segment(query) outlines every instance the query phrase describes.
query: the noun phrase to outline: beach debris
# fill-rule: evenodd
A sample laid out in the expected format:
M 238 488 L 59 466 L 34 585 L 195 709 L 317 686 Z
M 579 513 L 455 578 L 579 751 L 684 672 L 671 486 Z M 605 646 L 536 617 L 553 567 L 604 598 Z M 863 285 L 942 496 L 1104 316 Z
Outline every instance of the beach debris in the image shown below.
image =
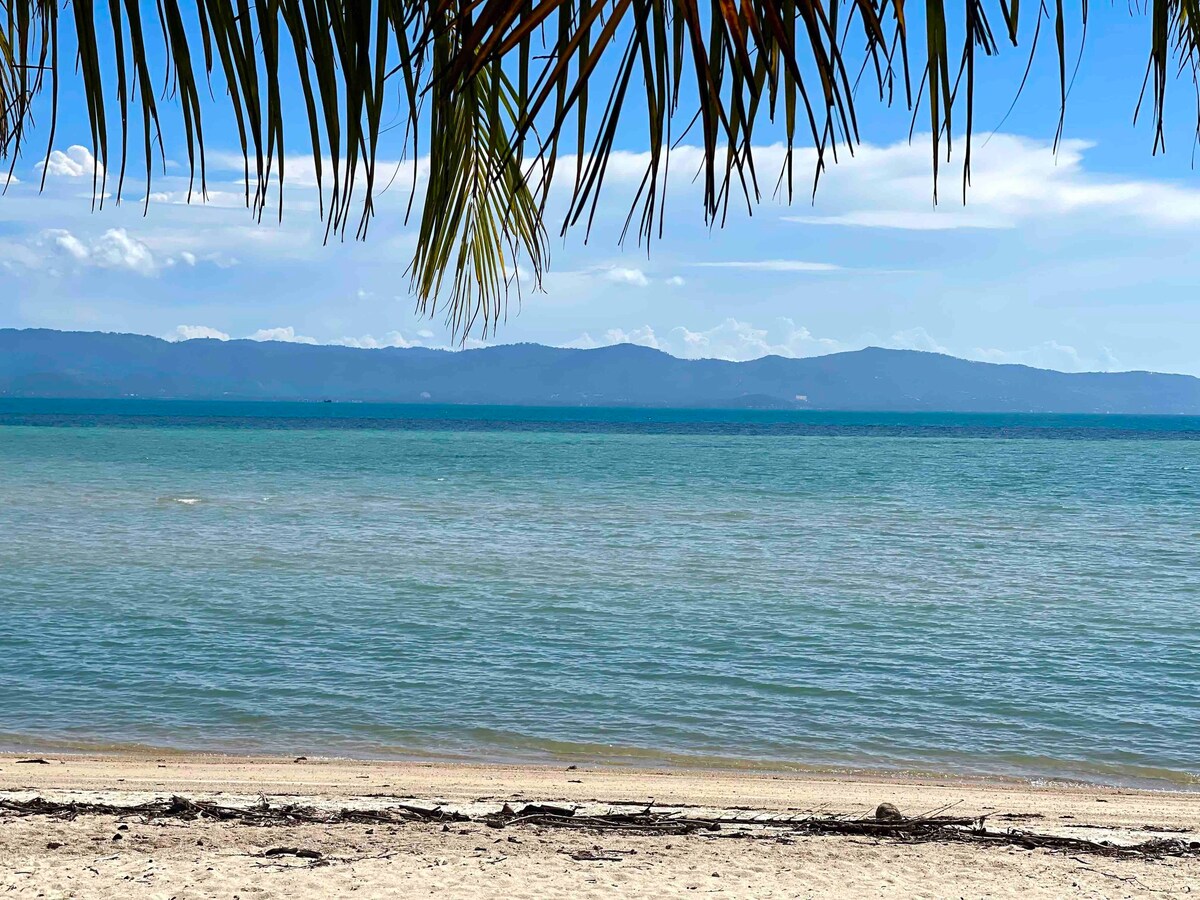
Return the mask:
M 526 804 L 518 814 L 519 816 L 542 815 L 573 816 L 577 807 L 570 807 L 548 804 Z
M 411 822 L 474 822 L 498 829 L 527 826 L 574 829 L 587 832 L 667 836 L 700 833 L 718 837 L 768 837 L 797 838 L 831 835 L 858 836 L 904 843 L 950 842 L 1098 856 L 1151 859 L 1200 856 L 1200 841 L 1174 837 L 1155 837 L 1138 843 L 1124 844 L 1028 831 L 1015 828 L 989 829 L 985 817 L 946 816 L 947 806 L 914 817 L 880 818 L 878 808 L 870 818 L 856 818 L 818 813 L 758 812 L 751 810 L 706 815 L 682 808 L 646 807 L 634 811 L 584 815 L 575 807 L 530 802 L 515 809 L 506 802 L 500 811 L 474 816 L 441 807 L 399 803 L 380 810 L 347 809 L 325 810 L 295 805 L 272 805 L 265 799 L 252 806 L 229 806 L 176 796 L 135 805 L 77 802 L 56 803 L 39 797 L 26 800 L 0 798 L 0 820 L 38 815 L 67 820 L 86 815 L 138 816 L 147 824 L 158 818 L 188 821 L 213 820 L 255 826 L 362 824 L 396 826 Z M 739 826 L 731 832 L 721 831 L 725 826 Z M 276 848 L 280 856 L 289 848 Z
M 16 764 L 26 764 L 49 765 L 49 761 L 43 758 L 31 758 L 25 759 L 16 760 Z
M 875 819 L 879 821 L 903 821 L 905 817 L 896 806 L 888 802 L 884 802 L 879 804 L 875 811 Z
M 653 813 L 650 808 L 634 813 L 614 813 L 586 816 L 578 816 L 574 808 L 556 807 L 544 804 L 528 804 L 515 812 L 507 802 L 499 812 L 484 817 L 483 821 L 490 827 L 501 828 L 519 825 L 539 825 L 583 829 L 623 831 L 642 834 L 651 833 L 685 834 L 700 830 L 720 830 L 721 824 L 711 820 L 694 820 L 680 817 L 673 813 L 665 814 Z
M 263 857 L 292 856 L 303 859 L 318 860 L 322 858 L 323 854 L 316 850 L 292 847 L 276 847 L 264 851 Z
M 56 850 L 62 847 L 62 844 L 59 842 L 52 841 L 48 842 L 46 846 L 48 850 Z
M 409 817 L 433 821 L 445 821 L 462 822 L 471 821 L 471 817 L 456 811 L 447 811 L 440 805 L 428 807 L 406 804 L 398 804 L 388 808 L 400 811 Z
M 157 800 L 141 804 L 124 806 L 102 803 L 69 802 L 55 803 L 39 797 L 24 801 L 0 799 L 0 818 L 45 815 L 70 821 L 81 815 L 140 816 L 147 822 L 157 819 L 199 820 L 208 819 L 263 826 L 315 824 L 376 824 L 395 825 L 414 820 L 466 822 L 471 818 L 459 812 L 399 803 L 384 810 L 322 810 L 293 804 L 273 806 L 264 800 L 254 806 L 236 807 L 173 796 L 169 801 Z
M 305 762 L 309 759 L 305 756 L 299 756 L 294 759 L 294 762 L 297 763 Z
M 622 861 L 629 856 L 636 855 L 637 850 L 615 850 L 596 847 L 592 850 L 584 849 L 568 853 L 571 858 L 578 861 Z

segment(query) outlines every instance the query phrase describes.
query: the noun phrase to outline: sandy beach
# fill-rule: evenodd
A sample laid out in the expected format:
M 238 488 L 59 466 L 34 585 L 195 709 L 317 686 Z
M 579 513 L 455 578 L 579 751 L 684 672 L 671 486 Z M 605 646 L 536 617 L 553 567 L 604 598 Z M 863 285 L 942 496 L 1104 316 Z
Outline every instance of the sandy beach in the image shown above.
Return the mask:
M 955 816 L 988 816 L 989 826 L 1127 845 L 1160 838 L 1200 842 L 1200 794 L 1141 792 L 1098 787 L 948 779 L 903 779 L 866 775 L 778 775 L 716 771 L 677 771 L 391 762 L 258 759 L 164 754 L 102 757 L 0 757 L 0 859 L 0 894 L 7 897 L 186 898 L 328 897 L 353 892 L 362 897 L 597 897 L 601 896 L 854 897 L 1185 897 L 1200 893 L 1200 856 L 1143 859 L 941 841 L 917 843 L 867 836 L 816 836 L 798 833 L 786 823 L 808 815 L 872 816 L 879 803 L 891 803 L 910 818 L 945 808 Z M 133 806 L 174 796 L 235 808 L 291 803 L 320 810 L 387 810 L 401 804 L 468 816 L 468 821 L 271 825 L 113 813 L 68 817 L 27 813 L 29 800 Z M 518 810 L 530 804 L 556 804 L 590 816 L 652 807 L 672 815 L 773 823 L 733 824 L 687 834 L 634 834 L 528 824 L 494 828 L 479 820 L 507 805 Z

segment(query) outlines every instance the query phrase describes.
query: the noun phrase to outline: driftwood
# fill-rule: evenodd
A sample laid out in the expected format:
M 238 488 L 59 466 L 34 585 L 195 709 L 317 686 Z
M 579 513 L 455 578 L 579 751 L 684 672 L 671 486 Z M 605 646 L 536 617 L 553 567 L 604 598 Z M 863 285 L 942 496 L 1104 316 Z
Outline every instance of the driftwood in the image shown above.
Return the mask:
M 1200 840 L 1157 838 L 1134 844 L 1120 844 L 1013 829 L 995 830 L 986 827 L 986 817 L 970 818 L 941 815 L 944 809 L 922 816 L 893 819 L 835 817 L 826 815 L 768 814 L 711 817 L 645 808 L 635 811 L 581 816 L 574 807 L 532 803 L 515 810 L 506 803 L 500 811 L 476 817 L 453 811 L 402 804 L 375 811 L 345 809 L 323 810 L 296 805 L 273 806 L 264 801 L 252 807 L 234 807 L 177 797 L 135 805 L 72 802 L 57 803 L 38 798 L 23 801 L 0 799 L 0 819 L 40 815 L 70 820 L 86 815 L 141 816 L 148 821 L 158 819 L 230 821 L 253 826 L 276 826 L 318 824 L 379 824 L 398 825 L 410 822 L 477 822 L 496 829 L 531 826 L 641 835 L 676 835 L 719 832 L 726 826 L 769 828 L 782 837 L 836 835 L 865 837 L 906 843 L 953 842 L 990 846 L 1008 846 L 1111 857 L 1144 858 L 1200 856 Z M 724 832 L 717 836 L 749 836 L 751 832 Z

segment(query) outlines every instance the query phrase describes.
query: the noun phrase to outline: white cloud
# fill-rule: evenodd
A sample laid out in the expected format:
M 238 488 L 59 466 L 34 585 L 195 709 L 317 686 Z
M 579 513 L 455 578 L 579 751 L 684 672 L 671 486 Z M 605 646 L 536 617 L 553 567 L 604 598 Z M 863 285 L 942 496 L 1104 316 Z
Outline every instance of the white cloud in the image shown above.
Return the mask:
M 85 244 L 69 231 L 62 229 L 51 229 L 44 232 L 42 236 L 45 242 L 79 261 L 84 261 L 90 258 L 90 250 Z
M 1008 134 L 996 134 L 986 141 L 974 142 L 970 185 L 963 205 L 961 169 L 943 166 L 939 187 L 940 203 L 934 207 L 928 135 L 886 146 L 866 145 L 828 170 L 815 197 L 813 214 L 783 216 L 783 220 L 805 224 L 919 230 L 1014 228 L 1027 221 L 1058 219 L 1081 223 L 1085 227 L 1120 220 L 1169 228 L 1200 224 L 1200 190 L 1168 181 L 1136 179 L 1087 171 L 1084 156 L 1095 145 L 1084 140 L 1064 140 L 1055 154 L 1051 143 Z
M 308 344 L 316 344 L 320 343 L 314 338 L 296 334 L 293 326 L 262 329 L 258 330 L 249 336 L 249 340 L 264 341 L 273 341 Z
M 886 346 L 898 349 L 905 349 L 947 354 L 952 352 L 936 341 L 925 328 L 919 326 L 896 332 L 886 344 Z
M 382 337 L 367 335 L 359 337 L 344 337 L 321 342 L 314 337 L 297 334 L 293 326 L 260 329 L 250 335 L 248 339 L 259 341 L 275 341 L 313 345 L 322 344 L 360 349 L 405 348 L 422 346 L 421 340 L 408 340 L 398 331 L 389 332 Z M 165 340 L 176 341 L 209 338 L 225 341 L 230 339 L 230 335 L 217 329 L 201 325 L 180 325 L 171 333 L 165 336 Z M 426 332 L 429 337 L 433 337 L 433 332 Z
M 129 269 L 144 275 L 152 275 L 156 268 L 156 264 L 153 254 L 145 243 L 130 236 L 123 227 L 106 231 L 91 245 L 91 259 L 94 264 L 105 268 L 120 269 Z
M 1012 350 L 977 347 L 956 350 L 946 346 L 935 338 L 923 327 L 918 326 L 896 332 L 882 344 L 888 347 L 946 354 L 975 361 L 1005 364 L 1018 364 L 1039 368 L 1070 372 L 1095 371 L 1117 371 L 1124 368 L 1107 347 L 1100 347 L 1095 354 L 1089 354 L 1067 344 L 1054 340 L 1048 340 L 1027 348 Z
M 663 349 L 662 345 L 652 328 L 647 325 L 627 332 L 621 329 L 610 329 L 606 332 L 605 336 L 607 344 L 622 343 L 630 343 L 657 349 Z
M 331 344 L 362 349 L 397 348 L 404 348 L 421 346 L 421 340 L 408 340 L 398 331 L 392 331 L 379 338 L 369 335 L 356 338 L 352 337 L 344 337 L 330 341 Z M 431 336 L 432 332 L 422 332 Z
M 544 274 L 543 287 L 553 294 L 559 291 L 569 292 L 577 296 L 583 291 L 591 290 L 599 281 L 641 288 L 656 284 L 678 287 L 686 283 L 680 275 L 660 277 L 641 268 L 610 263 L 577 269 L 548 268 Z M 521 283 L 526 285 L 532 278 L 532 273 L 522 267 L 518 267 L 517 274 Z
M 660 335 L 649 325 L 630 330 L 610 329 L 599 340 L 586 333 L 563 346 L 587 349 L 621 343 L 630 343 L 661 350 L 677 357 L 689 359 L 712 358 L 742 361 L 773 355 L 792 357 L 812 356 L 852 348 L 840 341 L 815 336 L 806 328 L 787 318 L 780 318 L 772 328 L 761 328 L 731 317 L 708 330 L 695 331 L 679 325 Z
M 594 349 L 599 347 L 608 345 L 608 342 L 596 339 L 588 332 L 584 332 L 578 337 L 570 340 L 558 345 L 558 346 L 569 349 Z
M 201 325 L 178 325 L 173 332 L 164 337 L 169 341 L 183 341 L 197 339 L 214 339 L 222 341 L 230 340 L 230 335 L 213 328 Z
M 146 276 L 154 275 L 159 267 L 153 253 L 145 243 L 133 237 L 124 228 L 114 228 L 93 239 L 81 238 L 66 229 L 51 229 L 41 232 L 40 243 L 52 251 L 69 258 L 78 264 L 116 270 L 124 269 Z
M 244 192 L 211 189 L 204 193 L 196 185 L 192 190 L 182 187 L 176 190 L 159 190 L 151 192 L 139 202 L 144 202 L 147 198 L 152 203 L 158 203 L 176 205 L 195 205 L 226 208 L 244 208 L 246 204 L 246 197 Z
M 770 259 L 766 260 L 754 260 L 703 262 L 692 263 L 696 267 L 744 269 L 777 272 L 823 272 L 840 270 L 840 266 L 829 263 L 779 259 Z
M 49 177 L 90 178 L 95 171 L 97 175 L 103 175 L 104 169 L 97 162 L 89 149 L 81 145 L 71 145 L 66 151 L 52 150 L 45 160 L 36 164 L 34 170 L 43 171 Z
M 44 254 L 28 244 L 11 241 L 0 240 L 0 264 L 5 271 L 14 272 L 40 268 L 44 262 Z
M 1069 345 L 1050 340 L 1022 350 L 1004 350 L 993 348 L 976 348 L 966 354 L 969 358 L 985 362 L 1019 364 L 1041 368 L 1072 372 L 1093 371 L 1119 371 L 1125 368 L 1108 347 L 1100 347 L 1096 355 L 1090 356 Z
M 829 338 L 818 337 L 789 318 L 779 318 L 773 328 L 763 328 L 729 317 L 717 326 L 706 331 L 694 332 L 682 327 L 674 328 L 669 335 L 669 343 L 683 342 L 684 351 L 681 355 L 688 357 L 713 357 L 737 360 L 745 360 L 770 355 L 797 357 L 816 355 L 848 349 L 842 342 Z
M 640 287 L 648 286 L 649 280 L 643 271 L 637 268 L 614 267 L 603 270 L 603 277 L 612 282 Z

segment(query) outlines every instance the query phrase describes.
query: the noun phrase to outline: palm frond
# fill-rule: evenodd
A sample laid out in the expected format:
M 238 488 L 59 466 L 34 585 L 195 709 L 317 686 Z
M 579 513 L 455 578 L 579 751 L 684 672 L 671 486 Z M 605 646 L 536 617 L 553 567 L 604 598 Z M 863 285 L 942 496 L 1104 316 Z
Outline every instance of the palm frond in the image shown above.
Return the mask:
M 442 310 L 455 334 L 494 330 L 519 271 L 526 266 L 536 288 L 549 260 L 544 220 L 555 181 L 568 180 L 562 229 L 591 227 L 618 142 L 640 133 L 649 157 L 624 227 L 642 240 L 660 235 L 672 148 L 687 138 L 701 145 L 702 213 L 709 224 L 723 223 L 734 200 L 752 207 L 763 195 L 754 143 L 767 129 L 785 144 L 776 190 L 793 197 L 796 153 L 815 151 L 813 190 L 826 166 L 862 139 L 856 105 L 860 80 L 873 78 L 880 103 L 900 98 L 917 118 L 923 102 L 931 131 L 933 192 L 962 118 L 964 199 L 970 176 L 978 56 L 999 51 L 990 18 L 998 14 L 1001 31 L 1015 47 L 1031 32 L 1033 53 L 1043 18 L 1053 17 L 1062 110 L 1070 93 L 1068 30 L 1087 23 L 1087 5 L 1019 6 L 1019 0 L 962 0 L 961 12 L 932 0 L 913 10 L 925 31 L 919 54 L 910 42 L 907 0 L 255 0 L 155 0 L 69 0 L 0 0 L 0 156 L 13 164 L 29 142 L 34 113 L 48 105 L 47 149 L 54 147 L 60 83 L 69 76 L 60 57 L 60 28 L 70 28 L 96 162 L 95 203 L 126 191 L 127 160 L 140 140 L 148 197 L 157 159 L 166 161 L 161 129 L 168 106 L 181 127 L 192 191 L 206 192 L 206 94 L 224 97 L 236 127 L 246 175 L 246 204 L 260 218 L 276 195 L 283 214 L 286 140 L 297 124 L 312 153 L 327 236 L 365 235 L 376 208 L 378 153 L 385 138 L 384 103 L 400 98 L 404 153 L 411 164 L 419 241 L 408 271 L 420 311 Z M 1150 53 L 1143 94 L 1154 120 L 1154 152 L 1163 148 L 1165 97 L 1173 66 L 1195 84 L 1200 50 L 1200 0 L 1152 0 Z M 298 83 L 299 97 L 289 104 L 280 91 L 282 83 Z M 556 164 L 561 152 L 575 156 L 565 171 Z M 160 41 L 163 54 L 148 52 L 148 41 Z M 165 72 L 149 62 L 162 56 Z

